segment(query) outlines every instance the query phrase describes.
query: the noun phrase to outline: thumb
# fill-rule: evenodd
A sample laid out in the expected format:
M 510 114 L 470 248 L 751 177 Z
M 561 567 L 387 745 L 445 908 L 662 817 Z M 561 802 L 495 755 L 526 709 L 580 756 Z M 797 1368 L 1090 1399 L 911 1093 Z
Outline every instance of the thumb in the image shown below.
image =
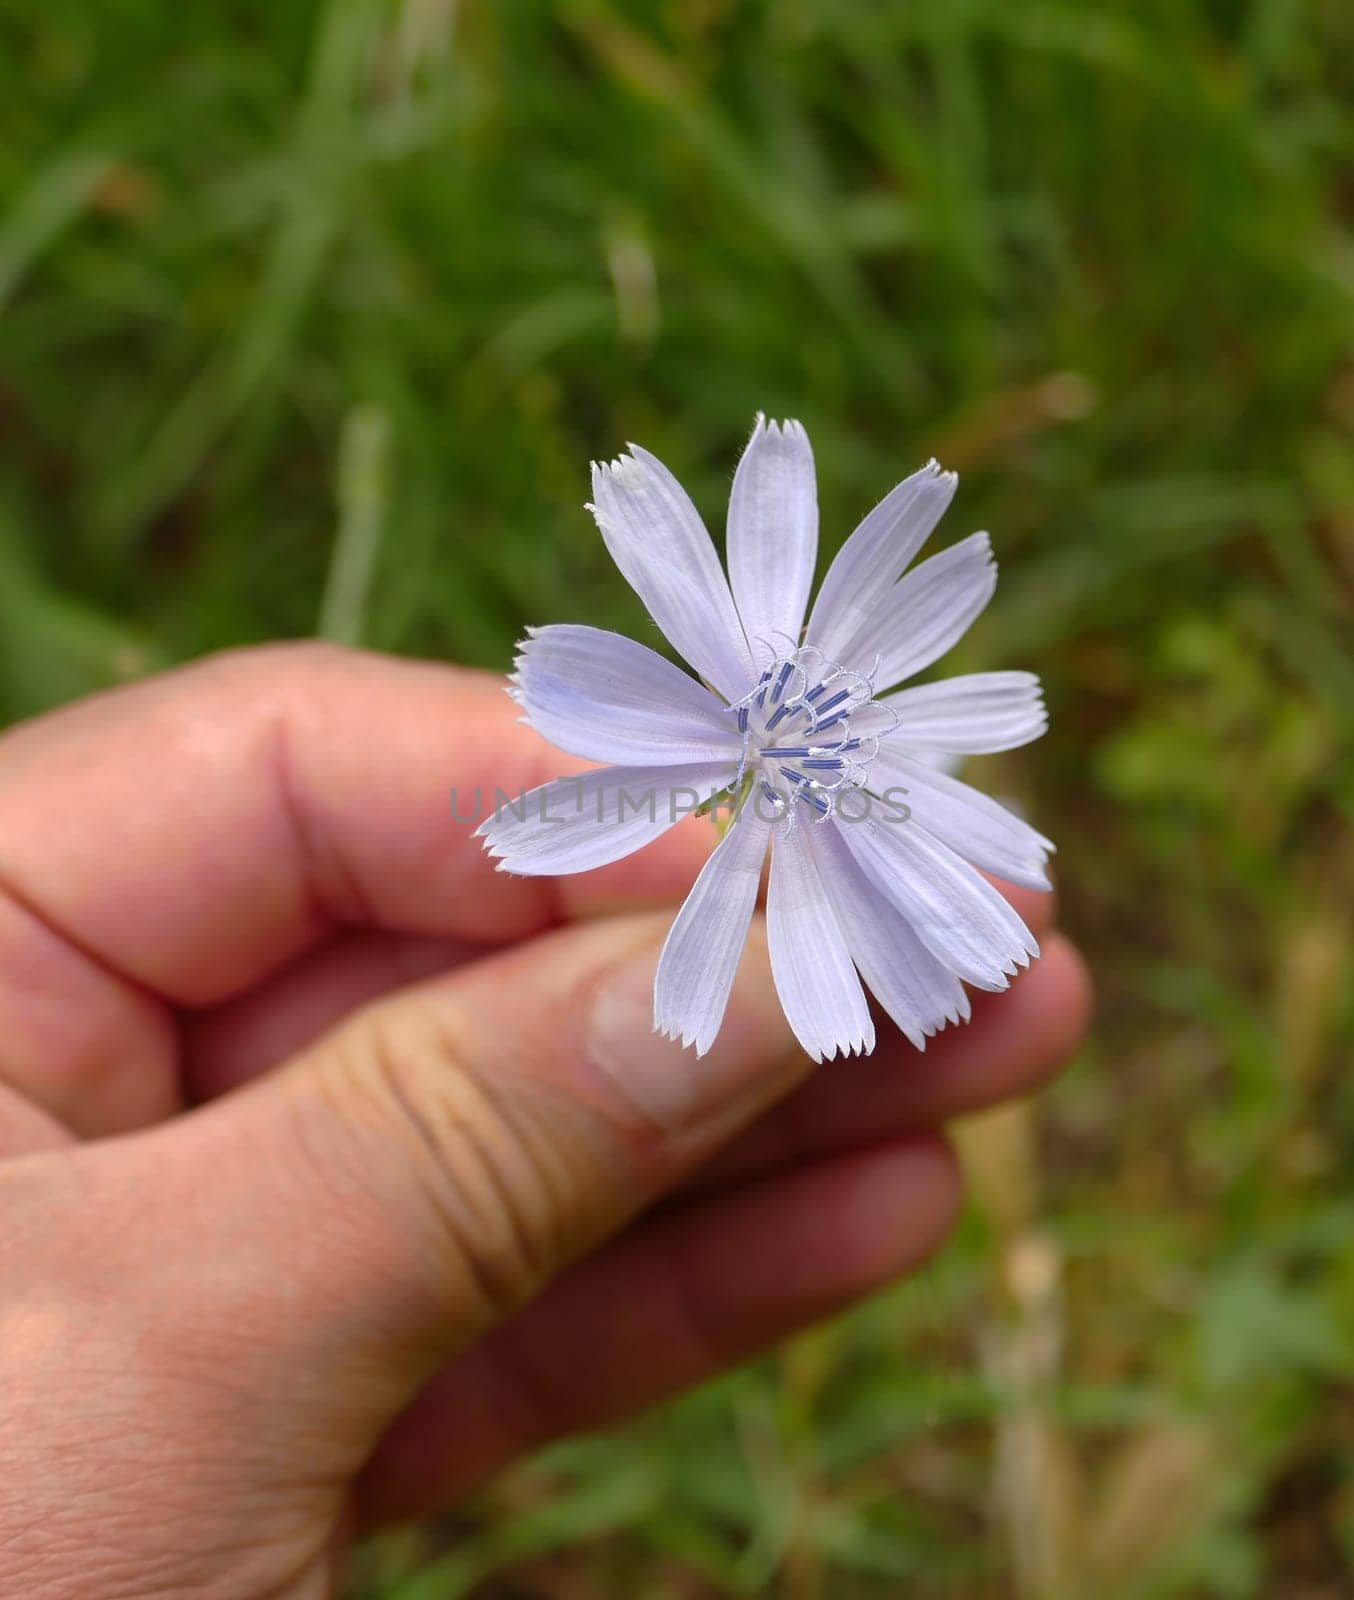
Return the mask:
M 441 1362 L 510 1312 L 555 1274 L 670 1187 L 808 1070 L 776 1003 L 760 918 L 755 922 L 717 1042 L 703 1058 L 652 1031 L 653 980 L 667 918 L 631 916 L 562 929 L 377 1003 L 357 1014 L 286 1067 L 165 1132 L 170 1171 L 193 1172 L 212 1194 L 206 1212 L 230 1237 L 207 1245 L 209 1295 L 224 1286 L 232 1301 L 214 1312 L 239 1320 L 239 1285 L 247 1283 L 246 1316 L 266 1324 L 268 1346 L 305 1377 L 308 1395 L 335 1393 L 350 1411 L 362 1378 L 371 1406 L 362 1426 L 378 1429 Z

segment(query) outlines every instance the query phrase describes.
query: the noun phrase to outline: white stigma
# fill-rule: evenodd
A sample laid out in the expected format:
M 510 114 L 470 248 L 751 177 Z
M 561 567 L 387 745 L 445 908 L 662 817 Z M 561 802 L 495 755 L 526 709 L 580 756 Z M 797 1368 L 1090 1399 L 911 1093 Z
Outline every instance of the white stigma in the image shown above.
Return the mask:
M 874 701 L 872 676 L 842 667 L 812 645 L 802 645 L 772 661 L 749 693 L 729 706 L 742 736 L 742 752 L 734 791 L 739 793 L 749 772 L 779 815 L 795 822 L 797 800 L 820 822 L 832 817 L 842 792 L 863 786 L 882 738 L 896 722 L 896 714 Z M 883 727 L 878 716 L 864 719 L 875 731 L 859 732 L 860 714 L 868 708 L 886 715 Z

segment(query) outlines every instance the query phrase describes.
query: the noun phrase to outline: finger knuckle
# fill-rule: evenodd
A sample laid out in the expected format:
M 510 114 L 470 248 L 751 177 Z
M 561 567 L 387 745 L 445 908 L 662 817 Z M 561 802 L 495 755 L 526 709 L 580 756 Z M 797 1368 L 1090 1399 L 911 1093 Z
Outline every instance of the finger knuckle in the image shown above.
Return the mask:
M 202 678 L 232 685 L 242 682 L 252 685 L 261 682 L 276 684 L 278 672 L 323 672 L 343 667 L 359 657 L 360 652 L 331 641 L 315 639 L 296 639 L 270 642 L 265 644 L 227 647 L 213 652 L 192 663 L 186 670 Z
M 407 1179 L 417 1185 L 459 1307 L 469 1299 L 487 1322 L 501 1319 L 531 1294 L 567 1252 L 575 1178 L 557 1128 L 564 1109 L 552 1106 L 538 1088 L 506 1064 L 485 1071 L 454 1010 L 440 1003 L 404 996 L 397 1004 L 376 1006 L 363 1017 L 351 1051 L 354 1075 L 389 1126 Z

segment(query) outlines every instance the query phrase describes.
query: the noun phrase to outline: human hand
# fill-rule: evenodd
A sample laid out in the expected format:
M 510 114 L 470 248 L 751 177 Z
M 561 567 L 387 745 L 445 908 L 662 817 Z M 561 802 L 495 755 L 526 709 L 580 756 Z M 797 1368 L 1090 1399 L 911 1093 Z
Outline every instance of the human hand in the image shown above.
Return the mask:
M 41 1598 L 330 1595 L 347 1541 L 366 1526 L 436 1510 L 509 1459 L 555 1435 L 607 1422 L 734 1362 L 910 1268 L 940 1241 L 956 1213 L 959 1180 L 936 1124 L 951 1115 L 1034 1087 L 1071 1053 L 1085 1025 L 1087 986 L 1074 951 L 1048 928 L 1048 897 L 1011 891 L 1046 953 L 1006 994 L 975 997 L 973 1022 L 917 1052 L 888 1030 L 873 1057 L 811 1071 L 784 1027 L 759 936 L 751 940 L 718 1042 L 702 1061 L 650 1032 L 652 972 L 671 909 L 710 846 L 708 824 L 689 821 L 635 858 L 572 881 L 497 875 L 447 795 L 527 787 L 559 771 L 559 757 L 517 721 L 497 679 L 441 667 L 296 645 L 228 655 L 62 710 L 0 740 L 0 1593 Z

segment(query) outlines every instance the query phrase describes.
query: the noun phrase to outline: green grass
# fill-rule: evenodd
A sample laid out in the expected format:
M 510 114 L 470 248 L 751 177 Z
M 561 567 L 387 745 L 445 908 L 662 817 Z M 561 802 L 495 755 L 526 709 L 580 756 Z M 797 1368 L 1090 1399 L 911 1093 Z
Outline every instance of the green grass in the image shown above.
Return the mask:
M 521 625 L 565 618 L 647 629 L 583 512 L 586 461 L 638 438 L 670 461 L 715 524 L 753 410 L 801 416 L 815 441 L 829 547 L 894 480 L 932 453 L 964 473 L 950 531 L 991 528 L 1005 579 L 963 662 L 1042 671 L 1055 720 L 1049 739 L 983 774 L 1026 800 L 1058 842 L 1064 917 L 1089 951 L 1102 997 L 1095 1040 L 1070 1078 L 1036 1106 L 973 1126 L 964 1142 L 978 1196 L 957 1242 L 920 1282 L 624 1432 L 558 1448 L 443 1525 L 368 1550 L 353 1593 L 368 1600 L 527 1596 L 1078 1597 L 1333 1596 L 1354 1580 L 1353 1350 L 1352 1049 L 1354 594 L 1354 13 L 1338 0 L 666 0 L 427 0 L 165 6 L 156 0 L 16 0 L 0 23 L 0 714 L 10 718 L 222 644 L 319 631 L 385 648 L 504 666 Z

